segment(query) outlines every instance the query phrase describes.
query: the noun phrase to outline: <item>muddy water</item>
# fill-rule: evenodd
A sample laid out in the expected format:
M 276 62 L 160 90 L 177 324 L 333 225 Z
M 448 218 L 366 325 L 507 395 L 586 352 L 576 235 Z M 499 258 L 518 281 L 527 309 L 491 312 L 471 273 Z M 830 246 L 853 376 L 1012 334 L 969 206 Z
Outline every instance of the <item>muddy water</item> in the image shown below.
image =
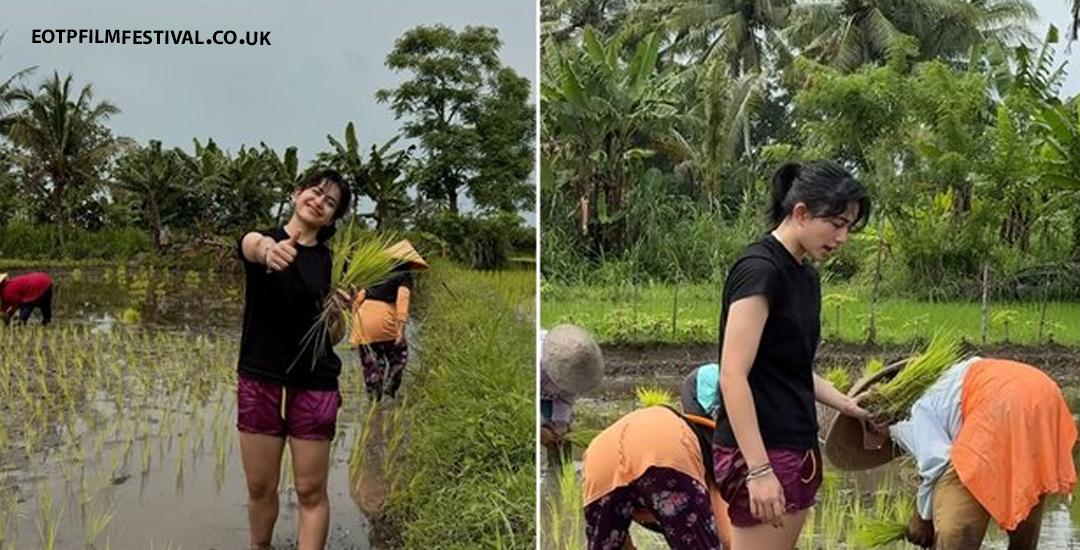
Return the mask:
M 670 346 L 661 348 L 621 347 L 604 349 L 607 376 L 602 387 L 591 395 L 580 399 L 575 407 L 574 425 L 577 430 L 601 429 L 636 407 L 634 389 L 641 387 L 662 388 L 676 398 L 687 366 L 708 362 L 713 346 Z M 855 547 L 844 543 L 852 518 L 827 518 L 830 503 L 823 499 L 834 498 L 841 502 L 856 498 L 866 502 L 869 511 L 878 489 L 895 492 L 907 490 L 914 496 L 915 484 L 911 478 L 912 472 L 904 470 L 895 460 L 891 465 L 858 474 L 839 474 L 839 490 L 831 495 L 821 492 L 812 525 L 804 529 L 804 538 L 797 547 L 801 549 L 846 549 Z M 1061 384 L 1072 409 L 1080 412 L 1080 381 L 1073 365 L 1080 364 L 1080 349 L 1052 347 L 1048 348 L 997 348 L 986 354 L 1048 366 L 1046 370 Z M 1047 505 L 1040 534 L 1039 549 L 1048 550 L 1080 549 L 1080 499 L 1052 498 Z M 829 348 L 824 355 L 827 364 L 855 365 L 864 364 L 870 353 L 858 346 Z M 546 503 L 554 502 L 557 494 L 558 475 L 553 469 L 545 468 L 542 472 L 541 500 L 545 526 L 552 521 Z M 643 550 L 668 548 L 661 537 L 639 529 L 633 536 L 638 548 Z M 1007 538 L 992 523 L 982 548 L 1000 550 L 1008 547 Z M 545 549 L 564 549 L 584 547 L 579 544 L 544 544 Z M 902 355 L 903 350 L 885 350 L 884 356 Z M 914 548 L 906 545 L 893 544 L 884 548 Z M 882 350 L 873 350 L 875 356 L 881 356 Z
M 44 444 L 0 467 L 0 548 L 144 548 L 199 549 L 247 547 L 248 538 L 245 481 L 239 456 L 235 417 L 235 380 L 230 376 L 210 397 L 192 405 L 183 396 L 161 395 L 147 405 L 117 404 L 116 396 L 96 395 L 79 405 L 81 419 L 74 428 L 52 427 Z M 101 269 L 53 273 L 58 285 L 54 315 L 54 325 L 90 325 L 96 333 L 124 329 L 206 334 L 235 350 L 243 298 L 238 278 L 213 274 L 184 272 L 120 272 Z M 379 549 L 380 544 L 370 540 L 371 526 L 357 503 L 371 500 L 365 487 L 378 489 L 379 476 L 350 472 L 349 456 L 362 434 L 366 406 L 359 363 L 353 350 L 338 350 L 345 363 L 341 387 L 344 400 L 332 453 L 329 489 L 331 515 L 328 549 Z M 298 512 L 287 452 L 279 491 L 280 509 L 273 543 L 277 549 L 295 548 Z M 366 480 L 359 491 L 352 490 L 357 476 Z M 379 462 L 365 461 L 366 469 Z M 234 352 L 225 359 L 236 361 Z

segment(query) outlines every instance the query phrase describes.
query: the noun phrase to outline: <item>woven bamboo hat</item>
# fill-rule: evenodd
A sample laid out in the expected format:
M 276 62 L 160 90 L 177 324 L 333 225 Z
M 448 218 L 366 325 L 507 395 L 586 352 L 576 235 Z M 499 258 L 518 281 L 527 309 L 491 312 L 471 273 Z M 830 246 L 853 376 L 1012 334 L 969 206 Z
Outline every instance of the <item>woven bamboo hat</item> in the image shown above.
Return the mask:
M 548 331 L 542 344 L 541 365 L 553 384 L 560 390 L 560 395 L 571 398 L 587 392 L 599 386 L 604 374 L 604 365 L 601 351 L 597 343 L 587 331 L 575 325 L 564 324 L 555 327 Z
M 408 240 L 401 240 L 387 248 L 386 252 L 390 257 L 412 265 L 413 270 L 426 270 L 429 266 Z
M 841 414 L 835 414 L 826 437 L 824 452 L 826 457 L 833 466 L 841 470 L 865 470 L 885 464 L 901 454 L 901 450 L 886 435 L 882 444 L 867 448 L 867 434 L 862 422 L 852 417 Z M 848 396 L 857 396 L 875 384 L 891 380 L 907 363 L 906 359 L 885 367 L 877 372 L 859 379 L 848 392 Z

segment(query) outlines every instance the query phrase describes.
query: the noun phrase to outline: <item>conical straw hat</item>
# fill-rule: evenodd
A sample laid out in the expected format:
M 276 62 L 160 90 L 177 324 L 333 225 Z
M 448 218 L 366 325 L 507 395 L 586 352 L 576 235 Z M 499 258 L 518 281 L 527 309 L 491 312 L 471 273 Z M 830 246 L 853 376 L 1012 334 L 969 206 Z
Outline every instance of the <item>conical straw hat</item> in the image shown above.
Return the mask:
M 567 398 L 572 398 L 596 388 L 603 379 L 604 364 L 601 351 L 597 343 L 587 331 L 574 325 L 564 324 L 555 327 L 547 332 L 542 345 L 541 364 L 551 381 L 560 391 L 560 395 Z
M 392 258 L 411 264 L 415 270 L 424 270 L 429 268 L 428 264 L 419 254 L 408 240 L 401 240 L 386 249 L 386 253 Z
M 867 449 L 864 443 L 864 430 L 862 422 L 852 417 L 837 413 L 832 420 L 825 443 L 824 454 L 832 465 L 841 470 L 865 470 L 882 465 L 890 461 L 902 452 L 886 437 L 882 445 L 875 449 Z M 907 363 L 906 359 L 889 365 L 877 372 L 859 379 L 848 392 L 848 396 L 856 396 L 878 383 L 887 381 L 895 376 Z
M 8 278 L 8 273 L 0 273 L 0 284 Z

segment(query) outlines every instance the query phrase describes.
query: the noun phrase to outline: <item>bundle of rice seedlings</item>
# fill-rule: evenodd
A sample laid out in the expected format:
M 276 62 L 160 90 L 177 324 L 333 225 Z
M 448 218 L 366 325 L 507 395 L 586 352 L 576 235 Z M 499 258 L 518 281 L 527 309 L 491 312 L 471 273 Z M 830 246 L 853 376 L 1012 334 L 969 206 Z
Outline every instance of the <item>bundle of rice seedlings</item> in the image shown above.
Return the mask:
M 882 360 L 878 358 L 872 358 L 867 364 L 863 372 L 863 376 L 870 376 L 882 370 L 885 366 Z
M 635 388 L 635 393 L 639 407 L 664 406 L 670 406 L 674 405 L 674 399 L 672 394 L 668 391 L 657 386 L 639 387 Z
M 575 447 L 582 448 L 586 448 L 591 442 L 601 431 L 597 429 L 576 429 L 570 431 L 563 436 L 563 440 L 570 442 Z
M 351 223 L 340 229 L 329 244 L 332 252 L 331 290 L 324 302 L 319 316 L 303 340 L 302 349 L 307 349 L 308 345 L 314 346 L 311 369 L 329 346 L 336 344 L 335 334 L 348 334 L 352 324 L 352 302 L 358 289 L 365 288 L 385 281 L 402 262 L 386 253 L 386 249 L 395 241 L 392 235 L 377 236 L 372 233 L 362 231 Z
M 883 546 L 904 539 L 906 532 L 906 524 L 893 521 L 870 521 L 858 527 L 853 535 L 853 540 L 859 548 L 873 548 Z
M 847 369 L 841 366 L 834 366 L 825 371 L 824 378 L 828 381 L 838 390 L 842 393 L 847 393 L 852 385 L 852 381 Z
M 873 385 L 861 405 L 871 414 L 871 418 L 874 422 L 887 425 L 903 420 L 909 415 L 911 407 L 940 376 L 944 371 L 958 362 L 962 358 L 958 339 L 939 334 L 934 337 L 922 353 L 908 360 L 907 365 L 890 380 Z

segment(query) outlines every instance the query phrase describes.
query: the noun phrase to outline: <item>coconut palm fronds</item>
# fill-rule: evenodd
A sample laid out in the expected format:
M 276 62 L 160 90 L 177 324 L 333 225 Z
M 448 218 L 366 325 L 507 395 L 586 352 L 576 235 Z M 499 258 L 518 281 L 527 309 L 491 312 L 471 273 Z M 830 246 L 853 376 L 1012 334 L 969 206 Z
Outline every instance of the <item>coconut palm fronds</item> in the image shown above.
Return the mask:
M 940 376 L 943 372 L 961 360 L 960 345 L 958 339 L 939 334 L 935 336 L 922 353 L 909 359 L 907 365 L 890 380 L 873 386 L 862 404 L 870 413 L 875 422 L 886 424 L 892 424 L 904 419 L 909 415 L 911 407 Z

